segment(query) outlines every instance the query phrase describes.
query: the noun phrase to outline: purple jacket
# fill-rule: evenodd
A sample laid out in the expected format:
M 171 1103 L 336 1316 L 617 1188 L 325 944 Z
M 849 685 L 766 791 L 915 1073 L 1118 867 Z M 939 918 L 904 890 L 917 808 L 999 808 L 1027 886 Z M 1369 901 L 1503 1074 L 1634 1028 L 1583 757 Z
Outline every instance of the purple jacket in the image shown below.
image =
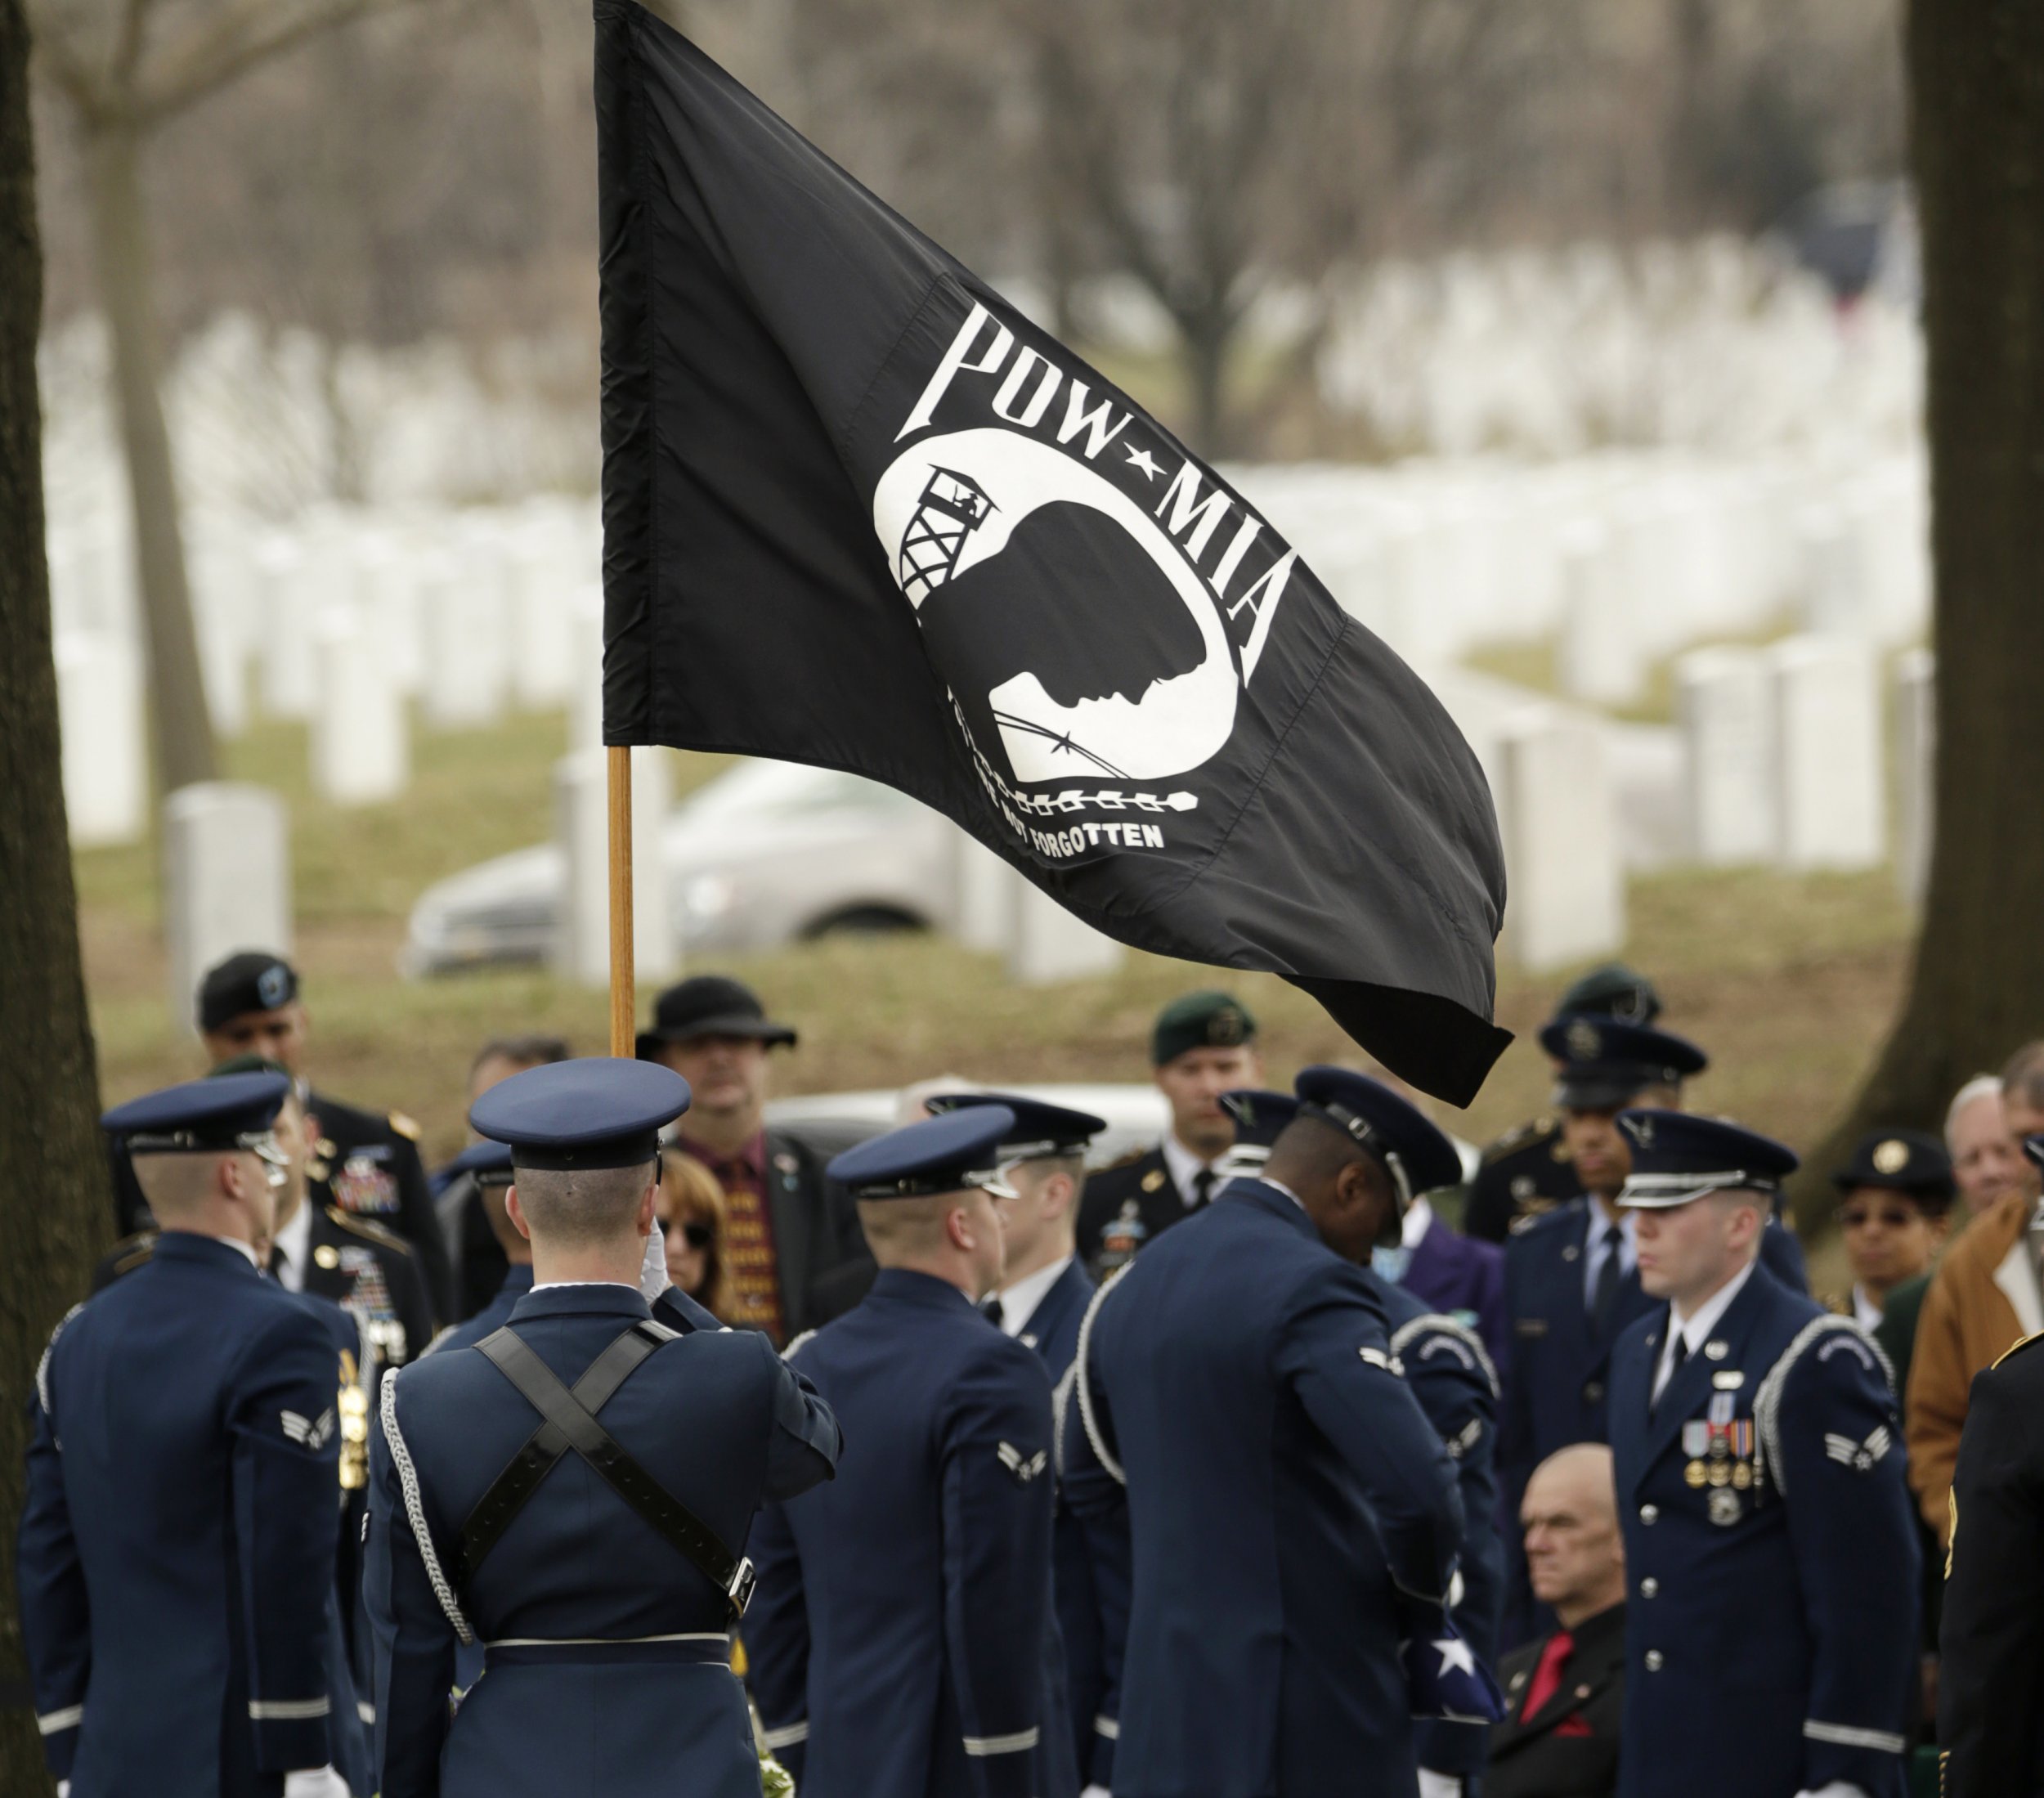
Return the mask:
M 1509 1332 L 1504 1301 L 1504 1252 L 1501 1246 L 1459 1235 L 1437 1214 L 1411 1256 L 1401 1285 L 1435 1312 L 1456 1317 L 1476 1330 L 1502 1376 L 1508 1354 Z

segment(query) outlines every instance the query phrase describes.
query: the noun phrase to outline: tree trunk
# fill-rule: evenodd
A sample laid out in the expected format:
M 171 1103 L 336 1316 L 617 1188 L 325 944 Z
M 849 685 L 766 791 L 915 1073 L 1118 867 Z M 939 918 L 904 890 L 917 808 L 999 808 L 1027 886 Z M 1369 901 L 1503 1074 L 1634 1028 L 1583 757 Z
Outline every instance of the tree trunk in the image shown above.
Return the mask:
M 161 401 L 159 358 L 139 163 L 141 135 L 132 122 L 113 120 L 87 125 L 87 159 L 98 286 L 110 334 L 114 381 L 133 513 L 137 573 L 147 645 L 156 774 L 162 791 L 215 778 L 215 754 L 190 598 L 170 443 Z
M 1193 447 L 1208 461 L 1224 458 L 1230 451 L 1224 380 L 1232 332 L 1225 324 L 1206 317 L 1178 319 L 1190 405 Z
M 50 1790 L 28 1697 L 15 1588 L 13 1545 L 22 1491 L 27 1411 L 23 1401 L 51 1328 L 87 1285 L 110 1232 L 112 1213 L 105 1161 L 96 1127 L 96 1078 L 86 1006 L 60 769 L 58 720 L 43 533 L 39 405 L 34 355 L 41 311 L 41 272 L 27 87 L 29 38 L 21 0 L 0 0 L 0 1014 L 10 1025 L 0 1035 L 0 1167 L 9 1170 L 7 1244 L 0 1259 L 0 1791 L 22 1795 Z
M 1896 1123 L 1938 1128 L 1952 1092 L 1970 1074 L 1996 1070 L 2023 1042 L 2044 1034 L 2044 838 L 2026 818 L 2028 797 L 2044 790 L 2044 730 L 2037 728 L 2038 682 L 2044 668 L 2044 10 L 2033 0 L 1910 0 L 1906 28 L 1912 161 L 1922 231 L 1935 599 L 1936 702 L 1935 841 L 1909 997 L 1873 1075 L 1807 1171 L 1797 1195 L 1800 1221 L 1814 1223 L 1829 1211 L 1824 1176 L 1861 1131 Z

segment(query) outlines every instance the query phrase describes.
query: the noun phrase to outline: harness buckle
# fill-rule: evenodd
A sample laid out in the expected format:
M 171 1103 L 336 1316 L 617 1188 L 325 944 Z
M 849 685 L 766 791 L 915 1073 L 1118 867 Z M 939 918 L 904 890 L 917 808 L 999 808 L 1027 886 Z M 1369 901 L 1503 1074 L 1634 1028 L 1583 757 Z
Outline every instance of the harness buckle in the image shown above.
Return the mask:
M 756 1571 L 749 1558 L 740 1558 L 724 1589 L 728 1601 L 731 1605 L 736 1617 L 742 1618 L 748 1607 L 756 1584 Z

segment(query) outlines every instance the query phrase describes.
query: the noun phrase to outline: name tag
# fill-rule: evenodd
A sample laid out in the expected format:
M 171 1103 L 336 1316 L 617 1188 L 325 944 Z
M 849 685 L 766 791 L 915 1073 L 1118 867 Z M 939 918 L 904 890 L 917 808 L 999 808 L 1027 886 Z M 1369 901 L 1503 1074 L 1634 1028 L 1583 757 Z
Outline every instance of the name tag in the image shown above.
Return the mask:
M 1514 1320 L 1513 1325 L 1514 1333 L 1518 1336 L 1528 1338 L 1543 1337 L 1549 1333 L 1549 1322 L 1542 1318 L 1523 1318 Z

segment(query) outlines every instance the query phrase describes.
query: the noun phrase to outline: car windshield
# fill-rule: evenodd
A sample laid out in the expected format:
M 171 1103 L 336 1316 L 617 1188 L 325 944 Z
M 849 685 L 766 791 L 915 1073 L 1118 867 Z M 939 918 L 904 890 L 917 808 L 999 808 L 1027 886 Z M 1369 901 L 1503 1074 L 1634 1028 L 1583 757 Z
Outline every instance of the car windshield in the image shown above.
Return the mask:
M 785 762 L 762 760 L 742 761 L 684 800 L 676 815 L 694 827 L 757 823 L 763 817 L 836 811 L 849 808 L 899 809 L 917 802 L 881 784 L 858 776 Z

